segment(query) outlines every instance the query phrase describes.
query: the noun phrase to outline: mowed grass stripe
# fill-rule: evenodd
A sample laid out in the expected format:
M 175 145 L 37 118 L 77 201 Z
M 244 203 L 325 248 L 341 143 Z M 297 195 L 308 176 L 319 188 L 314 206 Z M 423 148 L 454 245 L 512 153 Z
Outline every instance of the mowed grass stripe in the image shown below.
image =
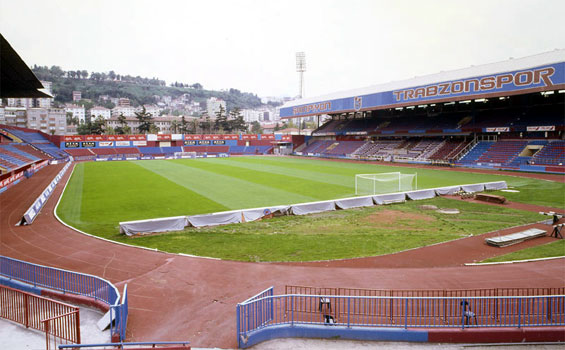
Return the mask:
M 308 167 L 302 166 L 283 166 L 284 164 L 270 162 L 268 158 L 264 157 L 258 159 L 252 160 L 248 158 L 230 158 L 216 159 L 219 164 L 229 166 L 242 168 L 259 172 L 275 174 L 281 176 L 296 178 L 299 182 L 308 181 L 314 181 L 317 183 L 323 183 L 333 185 L 348 187 L 350 192 L 354 187 L 355 180 L 353 171 L 350 171 L 346 174 L 337 174 L 329 168 L 323 169 L 314 165 Z
M 91 230 L 100 229 L 105 231 L 115 229 L 120 221 L 134 220 L 202 213 L 227 210 L 225 206 L 211 200 L 173 182 L 132 162 L 93 163 L 85 163 L 84 182 L 87 186 L 83 186 L 81 220 L 82 224 L 91 226 Z
M 292 192 L 288 192 L 235 177 L 212 171 L 201 169 L 195 164 L 201 162 L 197 160 L 169 161 L 137 161 L 140 166 L 170 180 L 183 187 L 200 194 L 230 209 L 238 209 L 304 202 L 315 201 L 316 198 Z M 249 174 L 248 179 L 253 179 L 254 175 Z
M 300 196 L 306 195 L 312 199 L 309 200 L 320 200 L 354 196 L 354 183 L 351 178 L 342 177 L 342 183 L 329 183 L 317 179 L 322 178 L 326 175 L 322 173 L 312 173 L 313 178 L 305 178 L 284 174 L 280 174 L 275 171 L 264 170 L 259 166 L 246 167 L 244 163 L 236 165 L 228 159 L 203 160 L 184 160 L 170 161 L 182 164 L 186 166 L 216 173 L 217 174 L 227 174 L 232 178 L 236 178 L 247 182 L 290 193 Z M 298 202 L 285 202 L 289 204 Z
M 348 183 L 347 178 L 353 187 L 356 174 L 367 174 L 393 172 L 400 172 L 404 174 L 418 174 L 418 188 L 431 188 L 445 186 L 466 184 L 501 180 L 499 175 L 490 175 L 447 171 L 434 169 L 422 169 L 410 168 L 402 166 L 395 166 L 394 164 L 380 165 L 372 163 L 365 163 L 341 162 L 328 160 L 318 159 L 284 158 L 272 157 L 236 157 L 228 159 L 231 162 L 236 162 L 242 164 L 254 164 L 254 166 L 265 166 L 272 167 L 273 171 L 290 172 L 296 172 L 297 176 L 310 173 L 315 174 L 325 174 L 332 180 L 326 181 L 322 179 L 321 181 L 332 183 L 333 180 L 344 179 L 344 183 Z M 229 161 L 225 159 L 216 159 L 219 161 Z
M 74 166 L 72 175 L 66 188 L 62 199 L 57 211 L 57 215 L 64 221 L 67 222 L 80 223 L 81 221 L 82 198 L 84 178 L 84 163 L 79 163 Z

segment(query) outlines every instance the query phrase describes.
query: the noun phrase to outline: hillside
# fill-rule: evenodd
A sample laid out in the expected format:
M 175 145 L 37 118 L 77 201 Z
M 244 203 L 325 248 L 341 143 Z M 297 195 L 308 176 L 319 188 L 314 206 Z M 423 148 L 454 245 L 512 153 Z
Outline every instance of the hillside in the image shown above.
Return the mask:
M 227 109 L 230 110 L 236 107 L 241 109 L 258 107 L 262 105 L 260 98 L 255 94 L 240 91 L 232 88 L 226 91 L 205 90 L 200 83 L 196 83 L 191 85 L 174 82 L 174 86 L 166 86 L 165 81 L 154 78 L 145 78 L 116 74 L 112 71 L 108 73 L 89 73 L 85 70 L 79 71 L 65 71 L 57 66 L 48 67 L 33 65 L 32 70 L 39 79 L 53 82 L 52 91 L 57 102 L 64 103 L 72 102 L 72 90 L 81 91 L 83 98 L 97 101 L 101 95 L 107 95 L 111 97 L 128 97 L 134 106 L 142 104 L 152 104 L 157 102 L 154 96 L 170 96 L 174 98 L 187 93 L 190 97 L 190 102 L 202 102 L 211 97 L 216 97 L 226 101 Z

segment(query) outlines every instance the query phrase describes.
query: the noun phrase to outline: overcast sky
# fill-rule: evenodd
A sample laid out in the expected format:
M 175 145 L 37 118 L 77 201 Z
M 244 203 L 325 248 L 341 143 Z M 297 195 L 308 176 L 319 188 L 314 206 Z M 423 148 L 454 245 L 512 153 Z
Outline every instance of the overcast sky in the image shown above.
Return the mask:
M 526 56 L 565 47 L 565 0 L 412 1 L 342 0 L 335 1 L 283 0 L 242 1 L 104 0 L 0 0 L 0 31 L 28 65 L 58 65 L 67 70 L 85 69 L 89 71 L 106 72 L 113 69 L 116 73 L 162 78 L 168 82 L 201 83 L 205 88 L 222 89 L 235 88 L 265 96 L 295 96 L 298 92 L 298 78 L 295 68 L 295 52 L 306 52 L 307 70 L 305 74 L 306 97 L 371 85 L 454 69 Z

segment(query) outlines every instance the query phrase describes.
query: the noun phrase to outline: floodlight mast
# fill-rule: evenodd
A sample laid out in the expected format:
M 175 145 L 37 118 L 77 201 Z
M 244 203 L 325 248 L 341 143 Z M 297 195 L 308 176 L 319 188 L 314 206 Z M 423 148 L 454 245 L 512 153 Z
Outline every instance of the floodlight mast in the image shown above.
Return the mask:
M 302 98 L 304 97 L 304 73 L 306 70 L 305 52 L 296 52 L 296 70 L 299 74 L 299 97 Z

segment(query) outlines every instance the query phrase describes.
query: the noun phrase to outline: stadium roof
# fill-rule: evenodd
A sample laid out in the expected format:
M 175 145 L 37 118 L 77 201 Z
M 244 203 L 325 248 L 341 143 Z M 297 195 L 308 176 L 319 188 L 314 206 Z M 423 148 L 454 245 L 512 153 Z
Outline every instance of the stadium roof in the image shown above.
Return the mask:
M 0 98 L 49 97 L 53 97 L 38 90 L 44 88 L 41 83 L 30 69 L 11 46 L 5 38 L 0 34 Z
M 537 91 L 543 91 L 561 89 L 565 88 L 565 49 L 557 49 L 553 51 L 522 58 L 514 59 L 428 75 L 356 89 L 338 92 L 320 96 L 301 99 L 286 103 L 281 109 L 281 118 L 291 118 L 322 114 L 330 114 L 400 107 L 438 102 L 462 100 L 527 93 Z

